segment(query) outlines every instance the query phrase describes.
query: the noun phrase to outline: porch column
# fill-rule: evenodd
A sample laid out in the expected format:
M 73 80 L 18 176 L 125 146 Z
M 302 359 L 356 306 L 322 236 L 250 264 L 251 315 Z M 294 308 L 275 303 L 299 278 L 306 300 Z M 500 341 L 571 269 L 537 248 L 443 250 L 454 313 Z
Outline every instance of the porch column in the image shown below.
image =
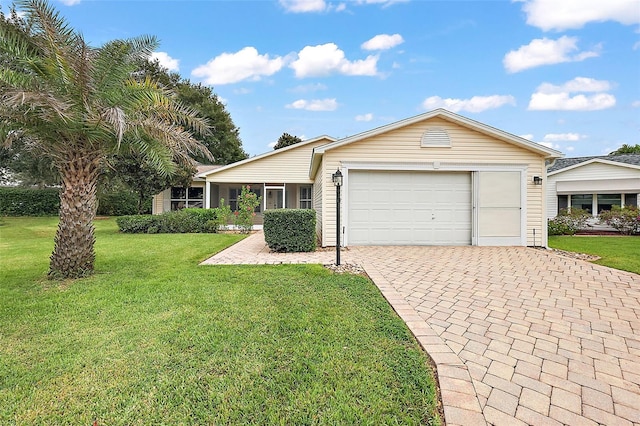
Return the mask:
M 206 209 L 210 209 L 211 207 L 210 198 L 210 187 L 211 183 L 206 181 L 205 182 L 205 207 Z

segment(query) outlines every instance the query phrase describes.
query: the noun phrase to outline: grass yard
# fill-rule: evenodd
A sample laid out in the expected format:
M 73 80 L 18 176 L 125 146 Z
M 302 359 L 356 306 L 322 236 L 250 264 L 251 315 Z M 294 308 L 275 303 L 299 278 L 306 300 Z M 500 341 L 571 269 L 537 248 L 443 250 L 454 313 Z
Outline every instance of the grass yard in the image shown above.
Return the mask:
M 334 275 L 318 265 L 243 266 L 197 266 L 198 262 L 238 240 L 238 235 L 195 234 L 185 235 L 120 235 L 113 219 L 97 221 L 97 273 L 91 278 L 69 282 L 52 282 L 45 279 L 57 218 L 0 218 L 0 424 L 81 425 L 217 424 L 441 424 L 437 416 L 435 382 L 426 357 L 402 321 L 397 317 L 370 281 L 357 275 Z
M 575 252 L 590 254 L 602 257 L 594 263 L 622 270 L 633 272 L 640 274 L 640 237 L 636 236 L 549 236 L 549 247 Z

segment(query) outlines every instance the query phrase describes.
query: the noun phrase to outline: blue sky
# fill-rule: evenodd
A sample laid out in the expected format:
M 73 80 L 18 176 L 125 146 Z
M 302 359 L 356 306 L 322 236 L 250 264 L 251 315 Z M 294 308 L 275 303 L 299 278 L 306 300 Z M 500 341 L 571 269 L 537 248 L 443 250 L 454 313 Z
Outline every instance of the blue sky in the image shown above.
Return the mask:
M 224 102 L 240 132 L 245 150 L 252 156 L 267 151 L 284 131 L 305 139 L 325 134 L 341 138 L 440 107 L 560 150 L 568 156 L 603 155 L 624 144 L 640 144 L 640 0 L 408 1 L 386 0 L 133 1 L 83 0 L 52 1 L 72 26 L 82 32 L 89 43 L 96 46 L 112 39 L 149 34 L 157 36 L 161 43 L 156 53 L 163 64 L 194 82 L 210 85 Z M 10 2 L 0 0 L 4 10 Z

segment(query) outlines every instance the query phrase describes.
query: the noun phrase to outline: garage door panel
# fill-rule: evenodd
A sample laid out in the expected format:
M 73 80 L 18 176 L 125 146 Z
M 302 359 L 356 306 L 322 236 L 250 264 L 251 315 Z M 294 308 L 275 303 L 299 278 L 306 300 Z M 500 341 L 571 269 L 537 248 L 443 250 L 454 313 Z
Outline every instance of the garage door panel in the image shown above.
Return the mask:
M 471 244 L 471 173 L 443 172 L 360 171 L 349 171 L 348 182 L 348 201 L 349 243 L 356 245 L 386 245 L 397 244 L 430 245 Z

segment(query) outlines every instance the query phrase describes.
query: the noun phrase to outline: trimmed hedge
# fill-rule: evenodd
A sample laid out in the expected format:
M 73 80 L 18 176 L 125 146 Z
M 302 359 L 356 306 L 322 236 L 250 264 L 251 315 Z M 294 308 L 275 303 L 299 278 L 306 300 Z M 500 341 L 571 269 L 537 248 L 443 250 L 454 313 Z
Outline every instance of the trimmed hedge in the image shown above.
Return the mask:
M 103 216 L 113 216 L 134 215 L 138 213 L 137 206 L 138 201 L 136 195 L 127 191 L 115 192 L 103 193 L 98 195 L 98 205 L 97 214 Z
M 158 215 L 142 215 L 122 216 L 117 218 L 116 222 L 121 232 L 126 233 L 147 233 L 151 234 L 160 233 L 212 233 L 217 231 L 218 225 L 216 218 L 217 212 L 213 209 L 190 208 L 182 210 L 168 212 Z
M 0 215 L 5 216 L 53 216 L 58 215 L 60 205 L 59 190 L 54 188 L 40 189 L 21 188 L 11 187 L 0 187 Z
M 315 210 L 307 209 L 279 209 L 275 210 L 266 210 L 263 214 L 263 225 L 265 240 L 270 249 L 277 252 L 308 252 L 316 250 L 316 214 Z

